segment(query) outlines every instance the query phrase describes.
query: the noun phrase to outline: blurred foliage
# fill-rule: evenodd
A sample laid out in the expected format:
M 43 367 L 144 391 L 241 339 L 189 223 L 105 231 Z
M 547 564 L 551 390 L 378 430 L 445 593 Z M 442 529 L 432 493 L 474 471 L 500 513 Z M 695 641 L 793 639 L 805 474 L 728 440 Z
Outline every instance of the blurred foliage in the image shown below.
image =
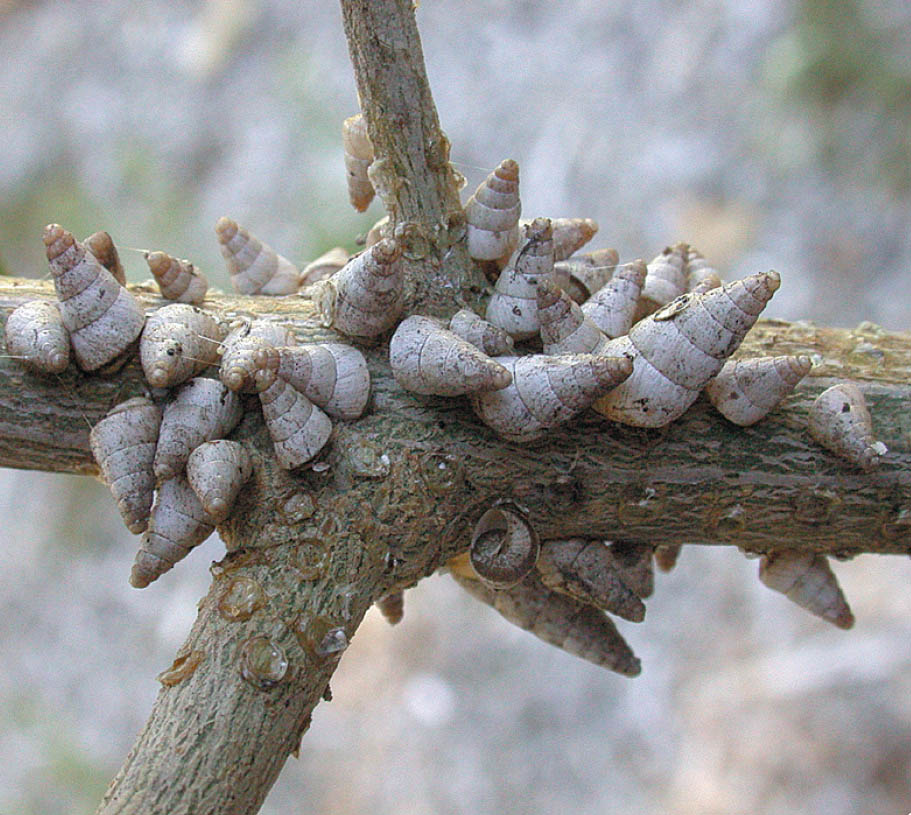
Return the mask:
M 845 150 L 865 151 L 873 142 L 879 145 L 874 157 L 877 170 L 897 192 L 907 192 L 911 187 L 911 65 L 903 37 L 905 27 L 889 25 L 887 16 L 877 15 L 877 9 L 863 0 L 803 0 L 797 6 L 794 25 L 785 32 L 769 51 L 766 62 L 767 73 L 786 98 L 801 106 L 810 106 L 820 127 L 816 132 L 821 159 L 830 167 L 841 165 L 846 160 Z M 864 118 L 870 124 L 853 135 L 844 132 L 851 119 Z

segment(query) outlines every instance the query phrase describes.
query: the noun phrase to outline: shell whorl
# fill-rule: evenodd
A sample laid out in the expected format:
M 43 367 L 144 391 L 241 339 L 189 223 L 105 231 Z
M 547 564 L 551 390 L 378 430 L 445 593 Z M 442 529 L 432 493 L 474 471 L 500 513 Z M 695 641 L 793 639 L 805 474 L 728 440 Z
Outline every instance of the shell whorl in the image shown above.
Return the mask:
M 197 305 L 202 303 L 208 289 L 208 280 L 196 268 L 192 262 L 174 257 L 162 251 L 144 252 L 146 261 L 163 297 L 177 302 Z
M 575 255 L 554 264 L 554 278 L 558 285 L 576 302 L 581 305 L 607 284 L 614 274 L 619 261 L 619 255 L 616 249 L 607 248 L 580 255 Z
M 217 321 L 199 308 L 186 304 L 176 303 L 157 310 L 148 318 L 140 340 L 140 359 L 146 379 L 153 387 L 173 387 L 202 372 L 205 368 L 218 362 L 224 332 Z
M 374 159 L 374 149 L 367 132 L 366 122 L 362 114 L 358 113 L 344 120 L 342 126 L 342 140 L 350 204 L 359 212 L 365 211 L 374 197 L 375 192 L 367 172 Z
M 451 318 L 449 322 L 449 330 L 461 337 L 489 356 L 513 355 L 514 351 L 514 343 L 512 339 L 506 332 L 483 319 L 473 312 L 467 309 L 460 309 Z
M 219 377 L 226 387 L 235 392 L 253 392 L 264 388 L 265 374 L 260 374 L 260 383 L 255 380 L 258 371 L 270 368 L 277 372 L 278 359 L 274 349 L 295 344 L 294 336 L 288 328 L 281 324 L 266 320 L 242 321 L 233 327 L 223 342 Z M 271 365 L 264 362 L 266 358 L 272 360 Z
M 241 443 L 220 439 L 206 442 L 195 448 L 187 460 L 187 480 L 200 501 L 203 508 L 215 523 L 220 523 L 226 519 L 240 490 L 252 474 L 252 462 L 249 454 Z
M 182 472 L 190 453 L 203 442 L 223 437 L 231 431 L 240 419 L 243 413 L 239 397 L 217 380 L 198 377 L 179 387 L 173 399 L 165 406 L 153 467 L 156 479 L 160 481 L 172 478 Z
M 61 317 L 70 335 L 70 341 L 77 365 L 85 371 L 94 371 L 121 355 L 141 333 L 145 320 L 144 312 L 132 294 L 117 282 L 107 269 L 66 230 L 56 223 L 45 226 L 44 237 L 46 252 L 58 297 Z
M 215 228 L 221 252 L 226 262 L 234 289 L 241 294 L 284 295 L 298 292 L 301 274 L 297 267 L 230 218 L 223 216 L 217 222 Z
M 332 417 L 348 420 L 359 418 L 366 408 L 370 393 L 370 375 L 364 355 L 354 347 L 338 343 L 321 343 L 277 348 L 278 360 L 277 374 Z
M 351 260 L 331 277 L 316 284 L 313 288 L 313 299 L 320 312 L 322 323 L 352 337 L 371 338 L 383 333 L 397 322 L 404 306 L 403 279 L 400 244 L 393 238 L 384 238 Z
M 537 303 L 539 327 L 544 353 L 548 355 L 579 353 L 599 354 L 607 346 L 608 339 L 594 323 L 584 315 L 579 305 L 550 279 L 544 278 L 537 286 Z
M 862 391 L 855 383 L 839 383 L 822 392 L 811 405 L 808 421 L 809 432 L 817 442 L 835 454 L 867 471 L 874 469 L 888 450 L 882 442 L 876 440 L 873 433 L 872 418 Z
M 799 606 L 842 629 L 850 629 L 854 623 L 854 617 L 825 556 L 811 552 L 777 551 L 762 557 L 759 568 L 760 581 L 770 588 L 782 593 Z
M 627 334 L 632 325 L 647 268 L 644 260 L 638 259 L 616 269 L 610 281 L 593 294 L 591 298 L 581 305 L 582 313 L 587 317 L 609 338 L 615 338 Z
M 556 356 L 534 355 L 519 357 L 500 357 L 495 359 L 512 374 L 512 383 L 505 389 L 471 395 L 472 407 L 481 420 L 503 437 L 515 441 L 523 441 L 536 438 L 545 430 L 566 422 L 601 396 L 614 388 L 630 374 L 633 365 L 628 359 L 585 354 Z
M 633 372 L 627 380 L 594 405 L 598 412 L 615 421 L 641 427 L 661 427 L 680 417 L 695 400 L 706 383 L 721 370 L 725 360 L 736 349 L 762 309 L 780 285 L 780 278 L 775 271 L 758 274 L 730 283 L 701 295 L 685 294 L 634 325 L 628 335 L 611 340 L 604 353 L 628 356 L 633 362 Z
M 518 241 L 521 204 L 519 197 L 519 166 L 513 159 L 506 159 L 481 183 L 465 204 L 468 248 L 470 257 L 481 260 L 498 260 L 512 252 Z
M 687 291 L 687 282 L 684 269 L 689 245 L 682 243 L 678 243 L 665 249 L 647 264 L 647 273 L 642 286 L 636 320 L 654 312 Z
M 280 377 L 276 377 L 274 381 L 259 394 L 264 420 L 273 442 L 274 451 L 280 468 L 293 469 L 315 457 L 330 438 L 332 427 L 330 419 L 306 397 Z
M 537 314 L 537 284 L 540 280 L 553 275 L 553 239 L 550 219 L 538 218 L 526 226 L 523 240 L 498 278 L 493 295 L 487 305 L 486 316 L 487 321 L 501 328 L 515 340 L 526 340 L 535 336 L 539 329 Z
M 519 582 L 535 567 L 540 549 L 540 542 L 537 534 L 523 513 L 514 506 L 499 505 L 487 510 L 478 521 L 474 529 L 469 550 L 469 561 L 479 579 L 488 586 L 496 589 L 507 588 Z
M 9 316 L 5 325 L 6 351 L 11 355 L 30 368 L 42 373 L 60 373 L 68 367 L 70 356 L 70 338 L 58 306 L 55 302 L 34 300 L 27 302 L 17 307 Z
M 105 231 L 98 231 L 85 238 L 83 244 L 110 273 L 121 286 L 126 286 L 125 272 L 116 247 L 109 233 Z
M 102 480 L 111 490 L 127 528 L 136 535 L 146 529 L 152 503 L 154 488 L 153 463 L 162 415 L 158 407 L 146 397 L 135 397 L 117 405 L 91 430 L 89 438 L 91 449 L 100 470 Z
M 551 220 L 553 232 L 554 250 L 554 261 L 563 261 L 569 258 L 579 249 L 590 241 L 598 231 L 599 227 L 595 220 L 587 218 L 556 218 Z
M 390 341 L 389 356 L 393 376 L 401 387 L 412 392 L 425 395 L 454 396 L 506 388 L 511 382 L 511 376 L 505 368 L 473 345 L 446 328 L 439 320 L 413 314 L 400 323 Z
M 781 356 L 774 357 L 727 361 L 717 376 L 705 385 L 705 392 L 712 404 L 729 420 L 741 426 L 749 426 L 759 421 L 778 405 L 784 397 L 788 395 L 811 369 L 812 363 L 808 356 Z

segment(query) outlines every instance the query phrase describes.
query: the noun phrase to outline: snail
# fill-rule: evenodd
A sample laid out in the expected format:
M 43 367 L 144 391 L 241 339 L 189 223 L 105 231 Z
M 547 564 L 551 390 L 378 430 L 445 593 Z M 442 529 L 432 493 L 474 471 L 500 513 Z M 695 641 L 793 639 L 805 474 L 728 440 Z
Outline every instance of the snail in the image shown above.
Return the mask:
M 550 279 L 544 278 L 537 285 L 537 302 L 539 329 L 545 355 L 580 353 L 600 354 L 608 344 L 608 339 L 592 320 L 586 317 L 579 305 L 575 302 Z
M 375 192 L 368 175 L 368 170 L 374 159 L 374 150 L 367 133 L 366 122 L 362 114 L 359 113 L 344 120 L 342 127 L 342 139 L 349 197 L 352 206 L 359 212 L 365 211 L 374 197 Z
M 45 227 L 44 242 L 51 272 L 53 276 L 63 323 L 69 332 L 71 345 L 77 365 L 85 371 L 95 371 L 122 354 L 136 339 L 142 330 L 145 320 L 144 312 L 136 300 L 85 247 L 60 225 L 52 224 Z
M 252 474 L 252 464 L 249 454 L 241 443 L 219 439 L 202 443 L 192 451 L 187 461 L 186 472 L 188 483 L 198 498 L 204 510 L 215 523 L 220 523 L 228 517 L 237 494 Z
M 519 166 L 514 160 L 506 159 L 499 164 L 478 187 L 465 205 L 466 227 L 469 256 L 479 260 L 496 260 L 508 256 L 518 243 L 521 206 L 519 195 Z
M 868 471 L 873 469 L 878 465 L 880 458 L 888 452 L 887 447 L 873 436 L 872 419 L 862 392 L 854 383 L 840 383 L 825 390 L 816 398 L 810 408 L 808 424 L 810 434 L 817 442 L 840 457 Z
M 778 405 L 784 397 L 791 393 L 813 365 L 808 356 L 780 356 L 774 357 L 727 361 L 721 370 L 705 387 L 705 393 L 716 409 L 730 421 L 741 426 L 749 426 L 759 421 Z
M 217 222 L 215 228 L 222 254 L 225 259 L 235 291 L 241 294 L 284 295 L 297 292 L 301 275 L 296 266 L 231 219 L 223 216 Z
M 60 373 L 68 367 L 70 356 L 70 335 L 64 324 L 58 305 L 53 302 L 36 300 L 26 302 L 15 309 L 9 316 L 5 325 L 6 351 L 34 371 L 52 374 Z
M 642 285 L 648 270 L 643 260 L 638 259 L 617 268 L 610 281 L 594 293 L 581 307 L 582 313 L 588 318 L 609 338 L 613 339 L 627 334 L 633 322 Z
M 160 308 L 148 318 L 140 340 L 140 359 L 146 379 L 153 387 L 173 387 L 202 372 L 205 368 L 218 362 L 224 331 L 218 322 L 205 312 L 192 305 L 177 303 Z
M 208 289 L 208 280 L 196 268 L 192 262 L 174 257 L 162 251 L 144 252 L 146 261 L 163 297 L 177 302 L 198 305 L 202 303 Z
M 127 528 L 135 535 L 146 529 L 153 498 L 155 482 L 153 471 L 153 463 L 162 415 L 158 407 L 149 398 L 137 397 L 118 404 L 91 429 L 89 440 L 93 455 L 99 466 L 102 481 L 110 488 Z
M 478 521 L 474 529 L 469 550 L 469 561 L 478 578 L 486 585 L 495 589 L 507 588 L 521 581 L 535 566 L 540 549 L 539 539 L 534 529 L 521 511 L 513 505 L 500 505 L 487 510 Z
M 467 309 L 460 309 L 450 319 L 448 329 L 489 356 L 512 355 L 514 351 L 514 343 L 512 339 L 505 331 L 483 319 L 473 312 Z
M 761 557 L 759 569 L 759 578 L 766 586 L 782 593 L 798 605 L 842 629 L 850 629 L 854 623 L 854 618 L 842 592 L 825 556 L 811 552 L 777 551 Z

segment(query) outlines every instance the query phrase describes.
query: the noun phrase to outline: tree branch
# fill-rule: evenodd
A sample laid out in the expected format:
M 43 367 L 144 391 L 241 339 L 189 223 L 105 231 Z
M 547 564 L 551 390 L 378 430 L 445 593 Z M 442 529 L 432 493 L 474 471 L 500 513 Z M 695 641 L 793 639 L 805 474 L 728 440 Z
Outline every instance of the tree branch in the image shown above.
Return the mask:
M 386 208 L 409 265 L 408 313 L 413 313 L 418 303 L 422 314 L 449 315 L 463 305 L 477 302 L 487 285 L 483 275 L 469 257 L 464 239 L 465 219 L 458 193 L 458 178 L 449 162 L 450 143 L 441 129 L 427 78 L 411 0 L 341 0 L 344 24 L 363 112 L 376 157 L 370 169 L 371 179 Z

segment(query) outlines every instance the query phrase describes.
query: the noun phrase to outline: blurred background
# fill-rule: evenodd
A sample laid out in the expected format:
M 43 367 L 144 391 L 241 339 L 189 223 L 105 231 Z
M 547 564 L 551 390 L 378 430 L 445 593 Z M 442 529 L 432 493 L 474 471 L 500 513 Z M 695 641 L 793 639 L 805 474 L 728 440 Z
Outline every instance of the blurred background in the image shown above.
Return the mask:
M 674 573 L 659 577 L 645 623 L 622 627 L 644 664 L 643 677 L 628 681 L 541 644 L 437 575 L 406 594 L 406 620 L 393 629 L 371 610 L 332 683 L 335 700 L 318 708 L 298 760 L 290 760 L 263 808 L 266 815 L 312 812 L 377 815 L 570 813 L 906 813 L 911 802 L 911 560 L 868 556 L 835 567 L 859 622 L 851 633 L 834 630 L 759 585 L 755 565 L 728 548 L 686 548 Z M 602 227 L 591 247 L 616 246 L 624 259 L 654 256 L 666 243 L 688 239 L 730 278 L 769 268 L 780 270 L 784 284 L 766 313 L 847 327 L 868 319 L 904 331 L 911 319 L 911 5 L 903 0 L 697 0 L 421 2 L 417 14 L 436 102 L 468 194 L 503 157 L 521 163 L 524 216 L 593 216 Z M 48 3 L 0 0 L 0 268 L 9 275 L 44 276 L 41 227 L 56 220 L 80 235 L 107 228 L 118 244 L 131 281 L 149 277 L 139 249 L 161 249 L 193 260 L 219 286 L 227 283 L 212 228 L 219 215 L 230 214 L 290 258 L 304 263 L 336 243 L 350 248 L 382 213 L 378 203 L 359 216 L 347 204 L 339 136 L 341 120 L 357 110 L 338 4 L 253 0 Z M 142 593 L 126 584 L 137 540 L 125 531 L 106 488 L 91 479 L 2 471 L 0 489 L 0 814 L 91 813 L 144 721 L 165 669 L 189 628 L 221 545 L 213 539 Z

